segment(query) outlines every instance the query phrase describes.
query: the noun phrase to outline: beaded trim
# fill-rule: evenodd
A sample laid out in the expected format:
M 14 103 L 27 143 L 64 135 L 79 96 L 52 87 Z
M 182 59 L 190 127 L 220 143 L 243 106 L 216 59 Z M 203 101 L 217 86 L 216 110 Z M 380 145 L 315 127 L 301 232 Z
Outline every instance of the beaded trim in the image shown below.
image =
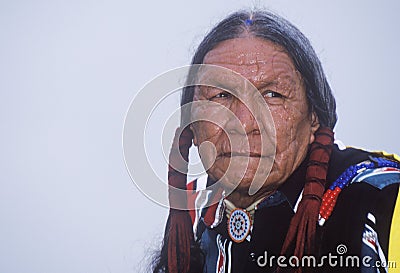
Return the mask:
M 323 226 L 325 222 L 330 216 L 336 204 L 337 199 L 339 195 L 343 188 L 344 188 L 353 182 L 352 179 L 365 170 L 370 169 L 385 167 L 400 168 L 400 164 L 396 162 L 383 158 L 373 157 L 369 156 L 370 160 L 365 161 L 358 164 L 350 167 L 343 172 L 339 177 L 329 188 L 325 193 L 322 199 L 322 203 L 320 209 L 318 222 L 320 226 Z
M 250 233 L 252 226 L 251 222 L 252 222 L 250 213 L 249 213 L 245 210 L 237 208 L 231 212 L 230 216 L 228 220 L 228 233 L 230 237 L 234 242 L 239 243 L 243 242 L 247 237 Z

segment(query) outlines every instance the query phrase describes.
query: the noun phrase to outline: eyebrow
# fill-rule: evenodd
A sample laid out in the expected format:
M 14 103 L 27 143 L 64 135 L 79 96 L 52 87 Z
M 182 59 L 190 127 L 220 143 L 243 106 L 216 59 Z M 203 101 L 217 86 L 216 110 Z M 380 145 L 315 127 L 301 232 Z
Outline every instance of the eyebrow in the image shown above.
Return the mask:
M 262 79 L 260 82 L 260 88 L 266 88 L 275 85 L 277 85 L 282 82 L 287 82 L 291 84 L 295 84 L 296 83 L 296 79 L 291 75 L 286 73 L 284 73 L 284 76 L 280 77 L 281 73 L 277 75 L 275 75 L 271 78 Z
M 215 77 L 210 77 L 203 83 L 197 83 L 196 85 L 200 87 L 214 88 L 218 88 L 225 89 L 231 91 L 235 91 L 240 88 L 243 84 L 245 78 L 240 78 L 234 79 L 236 78 L 221 77 L 217 77 L 213 76 Z

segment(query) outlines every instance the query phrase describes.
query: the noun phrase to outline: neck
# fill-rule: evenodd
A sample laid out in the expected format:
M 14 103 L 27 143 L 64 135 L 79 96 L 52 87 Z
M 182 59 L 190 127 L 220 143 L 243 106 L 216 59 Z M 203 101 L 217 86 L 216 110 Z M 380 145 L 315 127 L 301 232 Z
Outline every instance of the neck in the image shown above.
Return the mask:
M 235 189 L 230 195 L 225 198 L 227 199 L 233 203 L 236 207 L 245 209 L 258 200 L 269 196 L 275 192 L 275 190 L 266 191 L 261 189 L 257 193 L 253 195 L 249 195 L 248 193 L 248 189 Z

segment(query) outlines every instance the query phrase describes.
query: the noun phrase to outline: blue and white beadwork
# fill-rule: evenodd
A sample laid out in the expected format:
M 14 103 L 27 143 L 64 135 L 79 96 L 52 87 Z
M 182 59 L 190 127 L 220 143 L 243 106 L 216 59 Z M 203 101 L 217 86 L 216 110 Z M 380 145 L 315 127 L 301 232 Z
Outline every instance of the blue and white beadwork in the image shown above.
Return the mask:
M 228 233 L 230 237 L 234 242 L 239 243 L 243 242 L 249 234 L 251 229 L 251 216 L 245 210 L 241 209 L 236 209 L 231 212 L 228 222 Z

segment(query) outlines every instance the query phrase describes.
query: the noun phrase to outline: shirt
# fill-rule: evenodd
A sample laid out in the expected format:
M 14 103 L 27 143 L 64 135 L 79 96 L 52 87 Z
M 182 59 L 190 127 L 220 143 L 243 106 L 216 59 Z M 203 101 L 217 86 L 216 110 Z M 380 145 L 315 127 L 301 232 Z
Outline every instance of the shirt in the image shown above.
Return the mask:
M 359 181 L 354 181 L 340 193 L 332 214 L 323 226 L 317 226 L 318 251 L 315 256 L 305 258 L 301 260 L 291 256 L 283 257 L 279 255 L 292 217 L 304 186 L 307 163 L 307 157 L 285 182 L 271 195 L 265 198 L 257 207 L 255 211 L 251 233 L 244 242 L 238 243 L 231 240 L 227 230 L 227 224 L 228 220 L 223 210 L 216 210 L 216 218 L 220 218 L 217 225 L 212 227 L 206 225 L 203 218 L 208 209 L 197 207 L 197 217 L 193 217 L 194 229 L 205 258 L 204 273 L 224 272 L 229 273 L 254 272 L 274 272 L 279 263 L 282 269 L 291 269 L 295 266 L 300 265 L 311 266 L 312 272 L 384 272 L 397 261 L 388 261 L 388 252 L 391 232 L 400 226 L 393 227 L 392 218 L 396 204 L 399 189 L 400 175 L 399 170 L 389 173 L 377 172 L 365 176 Z M 340 150 L 335 144 L 330 160 L 327 178 L 327 188 L 349 167 L 370 159 L 371 155 L 378 156 L 382 155 L 351 148 Z M 213 183 L 208 178 L 208 184 Z

